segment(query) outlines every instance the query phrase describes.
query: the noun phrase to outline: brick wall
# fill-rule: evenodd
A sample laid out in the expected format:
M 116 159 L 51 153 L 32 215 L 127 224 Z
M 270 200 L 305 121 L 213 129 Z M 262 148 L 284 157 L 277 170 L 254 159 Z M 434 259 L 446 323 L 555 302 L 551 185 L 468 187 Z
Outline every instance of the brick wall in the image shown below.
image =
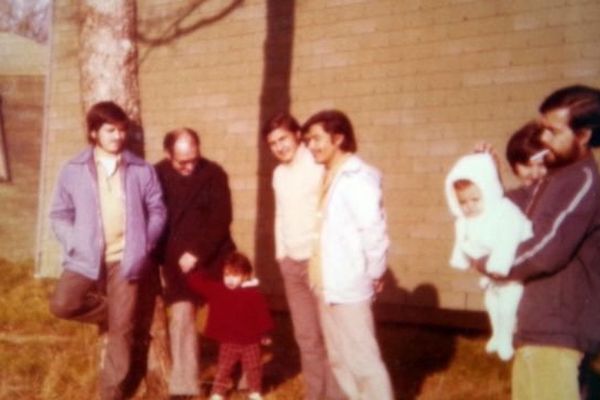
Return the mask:
M 48 219 L 48 207 L 59 170 L 62 163 L 82 149 L 86 143 L 79 85 L 79 78 L 77 54 L 78 46 L 77 1 L 61 0 L 53 3 L 53 22 L 51 38 L 52 55 L 50 59 L 50 65 L 46 111 L 45 149 L 42 156 L 42 164 L 40 180 L 40 200 L 41 204 L 39 218 L 40 229 L 38 233 L 38 243 L 36 265 L 36 273 L 43 276 L 57 276 L 60 272 L 60 250 L 51 232 Z
M 234 235 L 241 249 L 254 256 L 259 274 L 273 296 L 281 293 L 280 279 L 272 260 L 272 200 L 269 184 L 272 162 L 257 133 L 262 120 L 278 108 L 288 108 L 302 120 L 323 108 L 336 107 L 349 113 L 358 134 L 360 156 L 383 171 L 385 200 L 392 243 L 389 261 L 391 273 L 383 304 L 468 310 L 481 310 L 482 304 L 475 274 L 454 272 L 446 265 L 452 238 L 452 224 L 442 193 L 442 180 L 451 163 L 480 140 L 490 141 L 502 151 L 508 135 L 534 114 L 541 98 L 556 87 L 577 82 L 600 86 L 600 4 L 594 1 L 538 0 L 516 1 L 458 1 L 306 0 L 291 2 L 247 0 L 227 9 L 228 1 L 211 1 L 189 13 L 185 1 L 148 0 L 139 5 L 140 57 L 140 80 L 147 158 L 154 163 L 162 156 L 160 146 L 164 132 L 178 126 L 189 126 L 200 131 L 204 155 L 222 164 L 228 173 L 234 197 Z M 43 198 L 46 205 L 59 164 L 84 145 L 78 88 L 75 0 L 55 1 L 52 75 Z M 42 233 L 40 268 L 58 265 L 56 246 L 50 239 L 46 228 Z M 508 182 L 515 184 L 503 166 Z
M 38 201 L 38 184 L 43 117 L 45 74 L 47 66 L 48 47 L 8 33 L 0 33 L 0 90 L 6 155 L 11 178 L 9 182 L 0 182 L 0 257 L 15 262 L 21 262 L 34 259 L 36 222 Z

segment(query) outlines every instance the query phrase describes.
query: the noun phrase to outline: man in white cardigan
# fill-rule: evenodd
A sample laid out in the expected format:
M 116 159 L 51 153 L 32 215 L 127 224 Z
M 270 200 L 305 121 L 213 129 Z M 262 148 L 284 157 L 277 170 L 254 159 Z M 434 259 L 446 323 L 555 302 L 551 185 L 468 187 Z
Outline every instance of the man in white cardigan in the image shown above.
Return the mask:
M 299 347 L 306 400 L 317 400 L 324 399 L 333 400 L 345 398 L 336 381 L 327 357 L 319 320 L 317 299 L 311 289 L 308 277 L 308 261 L 312 253 L 317 201 L 323 174 L 323 167 L 315 162 L 309 151 L 300 141 L 300 126 L 292 116 L 286 113 L 279 113 L 269 120 L 263 130 L 263 135 L 272 153 L 280 163 L 274 170 L 272 183 L 275 195 L 276 206 L 275 215 L 275 240 L 276 256 L 282 275 L 296 340 Z
M 380 173 L 355 155 L 357 146 L 351 122 L 345 114 L 336 110 L 325 110 L 314 115 L 302 126 L 302 132 L 315 161 L 325 167 L 325 173 L 319 194 L 315 246 L 309 265 L 309 275 L 313 288 L 319 299 L 319 312 L 327 350 L 334 372 L 339 384 L 350 399 L 393 400 L 393 393 L 388 373 L 382 360 L 375 334 L 375 327 L 371 306 L 374 296 L 382 287 L 381 279 L 386 269 L 386 255 L 389 244 L 386 228 L 385 214 L 383 210 Z

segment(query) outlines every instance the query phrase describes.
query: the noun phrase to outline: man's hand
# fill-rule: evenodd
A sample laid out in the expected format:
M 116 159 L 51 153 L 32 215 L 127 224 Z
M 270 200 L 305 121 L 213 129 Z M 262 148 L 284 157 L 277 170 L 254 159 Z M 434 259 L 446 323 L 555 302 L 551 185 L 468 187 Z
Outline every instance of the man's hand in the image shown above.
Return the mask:
M 269 336 L 263 336 L 260 342 L 262 346 L 271 346 L 272 344 L 272 338 Z
M 185 273 L 186 273 L 192 270 L 195 266 L 198 259 L 197 257 L 192 254 L 188 252 L 186 252 L 180 257 L 179 261 L 179 265 L 181 270 Z
M 497 170 L 499 171 L 500 169 L 500 159 L 496 150 L 490 143 L 486 142 L 480 142 L 475 144 L 473 151 L 475 153 L 489 153 L 491 156 L 495 164 Z
M 479 142 L 474 145 L 473 152 L 478 153 L 486 153 L 495 154 L 496 152 L 494 148 L 489 142 L 488 142 L 483 141 Z
M 486 269 L 486 264 L 489 257 L 483 257 L 478 259 L 470 259 L 470 266 L 476 270 L 483 275 L 486 276 L 495 281 L 504 281 L 508 280 L 506 276 L 495 273 L 489 272 Z
M 485 268 L 486 267 L 487 257 L 481 257 L 483 258 L 475 259 L 470 259 L 470 267 L 473 268 L 480 273 L 484 275 L 488 275 L 488 273 Z

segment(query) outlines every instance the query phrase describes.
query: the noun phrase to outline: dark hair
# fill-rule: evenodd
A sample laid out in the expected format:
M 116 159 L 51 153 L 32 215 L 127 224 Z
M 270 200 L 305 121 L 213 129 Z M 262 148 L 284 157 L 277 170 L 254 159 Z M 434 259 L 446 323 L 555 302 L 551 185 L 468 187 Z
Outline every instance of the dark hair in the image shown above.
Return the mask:
M 130 122 L 129 118 L 123 109 L 115 103 L 111 101 L 103 101 L 95 104 L 88 110 L 86 118 L 88 134 L 87 136 L 88 140 L 91 144 L 95 144 L 95 139 L 91 137 L 91 132 L 98 131 L 103 124 L 107 123 L 112 124 L 121 128 L 127 131 Z
M 182 127 L 169 131 L 165 136 L 163 140 L 163 149 L 172 155 L 174 146 L 176 141 L 182 136 L 186 136 L 190 137 L 196 146 L 200 146 L 200 139 L 198 133 L 192 129 L 186 127 Z
M 304 123 L 301 129 L 303 136 L 307 133 L 313 125 L 320 124 L 324 131 L 331 135 L 337 134 L 342 135 L 343 139 L 340 149 L 346 152 L 351 152 L 353 153 L 357 151 L 357 143 L 352 125 L 348 117 L 342 112 L 338 110 L 324 110 L 313 115 Z
M 224 258 L 223 264 L 223 268 L 226 269 L 231 270 L 242 275 L 251 275 L 253 270 L 252 265 L 248 257 L 242 253 L 238 251 L 233 251 Z
M 600 140 L 600 90 L 590 87 L 582 85 L 573 85 L 557 90 L 547 97 L 542 103 L 539 108 L 540 113 L 544 113 L 561 108 L 569 108 L 569 126 L 576 135 L 583 129 L 590 129 L 592 134 L 592 140 L 596 145 Z
M 300 131 L 300 126 L 297 120 L 287 112 L 281 112 L 276 114 L 265 123 L 262 129 L 262 136 L 266 139 L 271 132 L 277 129 L 282 129 L 286 130 L 295 134 Z
M 506 158 L 513 171 L 516 172 L 516 165 L 519 164 L 527 165 L 530 161 L 531 157 L 544 149 L 544 147 L 540 139 L 540 137 L 544 129 L 541 123 L 534 120 L 527 123 L 517 130 L 510 138 L 507 144 L 506 151 Z
M 457 191 L 461 191 L 469 187 L 476 186 L 473 181 L 466 179 L 459 179 L 453 182 L 453 188 Z

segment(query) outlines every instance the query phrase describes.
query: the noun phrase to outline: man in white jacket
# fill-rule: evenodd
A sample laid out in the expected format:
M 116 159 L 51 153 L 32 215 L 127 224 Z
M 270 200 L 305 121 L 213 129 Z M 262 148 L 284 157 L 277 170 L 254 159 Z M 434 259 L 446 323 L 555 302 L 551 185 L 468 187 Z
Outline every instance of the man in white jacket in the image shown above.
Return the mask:
M 375 294 L 382 286 L 381 279 L 386 269 L 386 255 L 389 244 L 386 228 L 385 214 L 382 205 L 381 180 L 379 172 L 356 156 L 357 146 L 351 122 L 345 114 L 336 110 L 326 110 L 313 115 L 302 127 L 303 135 L 316 162 L 326 167 L 319 197 L 314 251 L 309 264 L 309 274 L 313 287 L 319 299 L 319 311 L 328 354 L 337 380 L 350 399 L 393 399 L 391 383 L 376 340 L 374 322 L 371 306 Z

